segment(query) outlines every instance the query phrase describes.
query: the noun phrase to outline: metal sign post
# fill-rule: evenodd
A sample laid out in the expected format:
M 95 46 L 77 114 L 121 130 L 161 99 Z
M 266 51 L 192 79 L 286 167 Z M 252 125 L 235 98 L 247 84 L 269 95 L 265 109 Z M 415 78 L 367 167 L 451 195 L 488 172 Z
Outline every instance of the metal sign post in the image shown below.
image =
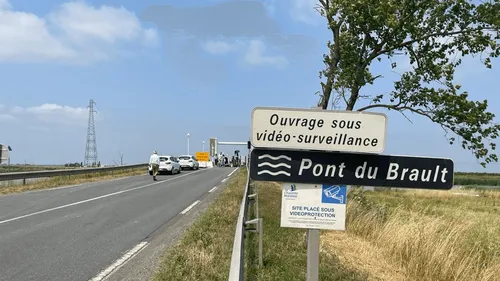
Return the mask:
M 307 262 L 306 281 L 318 281 L 319 277 L 319 261 L 320 239 L 320 229 L 308 229 L 307 234 Z M 314 109 L 323 109 L 320 107 L 311 107 Z
M 318 281 L 319 277 L 319 258 L 320 236 L 320 229 L 308 229 L 307 234 L 307 276 L 306 281 Z

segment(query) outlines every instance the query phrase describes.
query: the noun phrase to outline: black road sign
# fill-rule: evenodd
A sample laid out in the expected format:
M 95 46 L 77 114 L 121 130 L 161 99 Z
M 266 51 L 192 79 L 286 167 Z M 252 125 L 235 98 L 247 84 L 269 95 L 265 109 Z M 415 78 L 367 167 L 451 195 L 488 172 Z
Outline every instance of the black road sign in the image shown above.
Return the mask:
M 271 181 L 318 184 L 337 184 L 408 188 L 432 189 L 447 190 L 453 188 L 454 164 L 451 159 L 385 155 L 332 152 L 323 152 L 256 149 L 251 151 L 250 175 L 253 180 L 260 181 Z

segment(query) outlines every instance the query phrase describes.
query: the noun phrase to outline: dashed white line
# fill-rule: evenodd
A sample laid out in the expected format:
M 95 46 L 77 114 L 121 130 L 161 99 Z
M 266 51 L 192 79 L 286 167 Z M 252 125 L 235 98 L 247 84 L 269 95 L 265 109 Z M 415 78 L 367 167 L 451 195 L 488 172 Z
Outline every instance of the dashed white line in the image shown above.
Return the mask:
M 215 191 L 218 187 L 219 186 L 216 186 L 214 187 L 210 190 L 207 192 L 211 193 Z
M 124 254 L 121 258 L 117 260 L 111 265 L 109 267 L 102 271 L 96 276 L 89 280 L 90 281 L 101 281 L 107 278 L 114 271 L 118 269 L 124 265 L 125 263 L 136 255 L 143 249 L 148 245 L 148 242 L 142 242 L 138 244 L 133 248 Z
M 184 215 L 185 214 L 188 212 L 196 205 L 201 201 L 199 200 L 196 201 L 182 211 L 180 214 Z
M 0 224 L 8 223 L 9 222 L 14 221 L 33 216 L 69 207 L 74 206 L 93 201 L 113 196 L 132 191 L 159 184 L 190 175 L 198 172 L 203 170 L 198 171 L 189 173 L 162 181 L 155 182 L 145 185 L 137 187 L 116 192 L 96 197 L 85 200 L 72 203 L 44 210 L 13 218 L 1 221 L 0 220 Z
M 236 168 L 226 177 L 230 177 L 234 172 L 236 172 L 237 169 L 238 171 L 238 168 Z
M 223 183 L 228 179 L 226 178 L 221 181 Z

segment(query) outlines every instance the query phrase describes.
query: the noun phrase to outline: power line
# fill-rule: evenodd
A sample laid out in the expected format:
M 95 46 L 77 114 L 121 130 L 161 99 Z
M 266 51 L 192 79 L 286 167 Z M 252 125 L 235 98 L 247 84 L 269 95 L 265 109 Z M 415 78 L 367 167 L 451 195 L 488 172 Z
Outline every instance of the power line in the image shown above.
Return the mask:
M 91 99 L 88 106 L 89 110 L 88 126 L 87 133 L 86 146 L 85 155 L 84 166 L 98 166 L 98 158 L 96 140 L 96 135 L 94 119 L 94 113 L 97 113 L 94 109 L 95 102 Z

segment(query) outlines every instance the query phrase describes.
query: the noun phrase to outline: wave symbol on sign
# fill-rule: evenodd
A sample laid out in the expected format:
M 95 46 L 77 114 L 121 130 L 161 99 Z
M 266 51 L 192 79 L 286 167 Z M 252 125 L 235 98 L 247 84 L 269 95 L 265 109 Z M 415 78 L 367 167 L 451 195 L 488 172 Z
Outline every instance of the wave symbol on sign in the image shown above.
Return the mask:
M 265 160 L 257 165 L 260 168 L 265 166 L 269 167 L 273 169 L 284 167 L 284 168 L 276 170 L 274 172 L 268 169 L 264 169 L 257 172 L 258 175 L 264 174 L 268 174 L 272 176 L 283 175 L 290 176 L 289 169 L 290 171 L 291 167 L 290 163 L 292 159 L 286 155 L 272 156 L 268 154 L 263 154 L 265 155 L 258 156 L 258 160 L 267 159 L 269 159 L 273 161 L 277 161 L 280 160 L 280 162 L 275 164 L 268 162 Z

